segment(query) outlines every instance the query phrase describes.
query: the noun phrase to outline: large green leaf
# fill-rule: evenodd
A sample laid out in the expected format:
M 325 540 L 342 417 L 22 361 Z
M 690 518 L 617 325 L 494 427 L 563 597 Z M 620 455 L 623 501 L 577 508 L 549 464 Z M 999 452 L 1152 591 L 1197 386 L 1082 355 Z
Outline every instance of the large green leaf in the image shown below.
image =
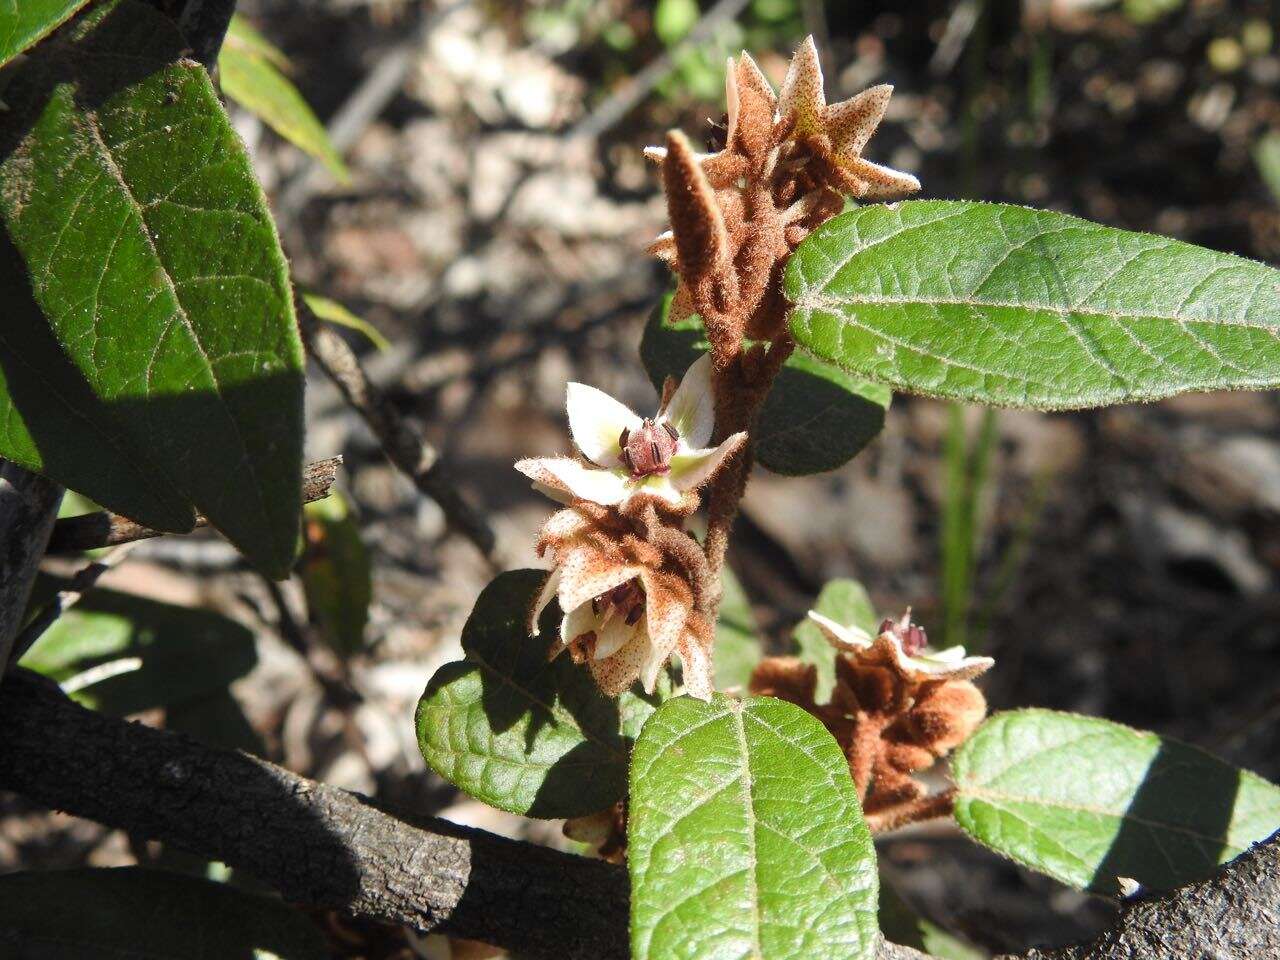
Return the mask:
M 843 625 L 854 625 L 874 634 L 879 622 L 869 596 L 860 582 L 846 578 L 838 578 L 826 583 L 811 609 Z M 796 625 L 793 635 L 799 657 L 816 667 L 818 680 L 816 696 L 819 702 L 828 700 L 834 683 L 834 666 L 835 650 L 814 622 L 806 618 Z
M 628 863 L 632 882 L 631 921 L 632 952 L 636 960 L 671 958 L 784 960 L 829 957 L 856 960 L 874 957 L 877 942 L 876 905 L 878 882 L 874 851 L 843 754 L 819 721 L 797 707 L 771 698 L 735 699 L 717 695 L 710 704 L 683 696 L 667 701 L 647 722 L 635 748 L 631 777 Z
M 340 655 L 349 656 L 363 649 L 372 589 L 370 557 L 361 536 L 359 523 L 346 499 L 340 492 L 335 491 L 325 498 L 306 505 L 304 531 L 305 546 L 299 569 L 310 613 L 320 629 L 322 638 Z
M 574 664 L 566 654 L 548 663 L 546 652 L 559 627 L 555 603 L 543 615 L 541 636 L 529 637 L 525 619 L 546 574 L 537 570 L 518 570 L 501 574 L 483 590 L 463 630 L 462 644 L 467 659 L 447 664 L 435 673 L 420 701 L 416 713 L 417 738 L 425 760 L 437 773 L 480 800 L 511 812 L 546 818 L 578 816 L 605 809 L 625 794 L 629 747 L 657 700 L 630 692 L 614 700 L 601 694 L 585 666 Z
M 804 475 L 832 470 L 846 463 L 882 431 L 891 394 L 885 387 L 852 377 L 831 366 L 795 353 L 785 363 L 763 405 L 752 433 L 757 460 L 773 472 L 786 475 Z M 666 376 L 682 377 L 688 366 L 709 348 L 701 320 L 694 315 L 673 325 L 666 322 L 671 300 L 669 293 L 650 315 L 639 349 L 642 361 L 655 387 L 660 389 Z
M 866 206 L 831 219 L 803 242 L 789 262 L 785 280 L 795 340 L 816 357 L 898 389 L 996 405 L 1057 409 L 1156 399 L 1191 390 L 1274 387 L 1280 383 L 1280 272 L 1261 264 L 1160 237 L 1112 229 L 1068 216 L 1007 205 L 941 201 Z
M 220 83 L 226 95 L 239 103 L 296 146 L 320 160 L 340 182 L 348 182 L 351 176 L 323 126 L 297 89 L 280 69 L 288 61 L 238 14 L 233 18 L 218 59 Z
M 265 572 L 285 576 L 297 545 L 302 447 L 302 356 L 285 262 L 260 188 L 203 68 L 182 56 L 187 43 L 170 21 L 144 3 L 102 3 L 20 65 L 5 97 L 11 110 L 0 114 L 0 296 L 7 312 L 0 333 L 0 455 L 37 470 L 140 522 L 172 532 L 191 529 L 198 508 Z
M 279 901 L 245 893 L 230 886 L 175 873 L 135 868 L 118 868 L 16 873 L 0 877 L 0 956 L 48 960 L 268 960 L 323 960 L 331 955 L 318 928 L 302 914 Z
M 71 17 L 88 0 L 0 0 L 0 67 L 47 35 Z
M 761 658 L 762 650 L 757 624 L 748 599 L 738 579 L 729 568 L 724 567 L 721 575 L 723 590 L 718 612 L 713 653 L 716 686 L 720 689 L 746 689 L 755 666 Z
M 120 592 L 98 589 L 86 594 L 51 625 L 21 660 L 21 665 L 58 680 L 77 702 L 118 717 L 157 707 L 175 705 L 222 692 L 230 682 L 249 672 L 258 662 L 252 632 L 245 626 L 211 611 L 179 607 Z M 42 578 L 34 593 L 46 597 L 64 583 Z
M 1112 895 L 1118 894 L 1117 877 L 1128 877 L 1153 890 L 1169 888 L 1204 876 L 1280 828 L 1280 788 L 1188 745 L 1100 719 L 1030 708 L 995 715 L 954 755 L 952 770 L 958 790 L 954 814 L 960 825 L 980 842 L 1021 863 L 1072 886 Z

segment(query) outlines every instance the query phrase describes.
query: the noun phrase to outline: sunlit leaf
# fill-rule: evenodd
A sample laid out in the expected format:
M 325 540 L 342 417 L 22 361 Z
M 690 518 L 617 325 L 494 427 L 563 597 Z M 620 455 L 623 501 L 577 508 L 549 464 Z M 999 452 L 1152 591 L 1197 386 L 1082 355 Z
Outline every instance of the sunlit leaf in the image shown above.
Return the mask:
M 319 319 L 357 331 L 367 338 L 377 350 L 386 350 L 390 348 L 390 342 L 370 323 L 354 313 L 342 304 L 336 301 L 311 292 L 304 292 L 302 296 L 306 305 Z
M 307 504 L 304 510 L 304 551 L 299 563 L 299 570 L 310 612 L 320 628 L 323 639 L 338 653 L 348 656 L 362 650 L 372 594 L 372 578 L 370 557 L 362 539 L 358 521 L 345 497 L 336 490 L 324 499 Z
M 36 43 L 70 18 L 88 0 L 0 0 L 0 67 Z
M 865 960 L 875 956 L 878 937 L 876 921 L 877 876 L 874 850 L 841 749 L 818 720 L 796 706 L 769 698 L 735 699 L 717 695 L 710 704 L 683 696 L 668 701 L 648 720 L 636 746 L 631 776 L 628 862 L 632 881 L 631 954 L 638 960 L 676 957 Z
M 1203 877 L 1280 828 L 1280 787 L 1185 744 L 1096 718 L 1029 708 L 995 715 L 953 756 L 952 771 L 958 790 L 954 814 L 960 825 L 980 842 L 1021 863 L 1072 886 L 1111 895 L 1119 894 L 1118 877 L 1130 878 L 1151 889 L 1166 889 Z
M 910 201 L 892 205 L 870 205 L 835 217 L 806 238 L 788 263 L 785 292 L 795 305 L 789 319 L 799 346 L 822 360 L 902 390 L 989 404 L 1047 409 L 1076 408 L 1165 397 L 1187 391 L 1238 388 L 1266 389 L 1280 385 L 1280 272 L 1261 264 L 1169 239 L 1110 228 L 1061 214 L 1007 205 L 944 201 Z

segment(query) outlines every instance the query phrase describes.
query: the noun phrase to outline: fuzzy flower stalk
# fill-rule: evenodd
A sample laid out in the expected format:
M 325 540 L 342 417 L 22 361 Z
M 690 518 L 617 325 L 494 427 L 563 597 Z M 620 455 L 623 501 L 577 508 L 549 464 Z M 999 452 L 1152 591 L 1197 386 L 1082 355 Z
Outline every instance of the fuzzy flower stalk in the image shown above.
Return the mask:
M 809 232 L 842 210 L 846 196 L 865 201 L 897 199 L 920 189 L 915 177 L 866 160 L 862 154 L 884 115 L 893 88 L 882 84 L 834 105 L 827 103 L 816 47 L 810 37 L 797 49 L 779 93 L 775 91 L 748 53 L 727 62 L 724 144 L 712 153 L 697 153 L 679 130 L 668 134 L 665 146 L 650 148 L 645 154 L 660 166 L 671 226 L 650 247 L 678 276 L 670 317 L 672 322 L 697 313 L 705 325 L 711 352 L 716 439 L 749 429 L 775 377 L 794 347 L 787 328 L 782 278 L 787 259 Z M 704 549 L 714 576 L 722 565 L 730 528 L 745 486 L 751 455 L 749 446 L 732 460 L 708 490 L 708 532 Z
M 939 651 L 930 648 L 924 629 L 911 621 L 909 609 L 901 618 L 884 620 L 874 636 L 856 626 L 842 625 L 812 610 L 808 615 L 835 650 L 836 683 L 828 704 L 815 703 L 816 673 L 814 666 L 789 657 L 767 658 L 757 665 L 750 682 L 751 693 L 775 696 L 800 706 L 822 720 L 844 750 L 871 830 L 879 832 L 949 813 L 952 803 L 951 791 L 929 794 L 917 777 L 970 737 L 986 714 L 986 701 L 972 680 L 994 665 L 992 658 L 968 656 L 959 645 Z
M 550 641 L 548 656 L 568 655 L 587 666 L 603 693 L 615 697 L 639 680 L 648 692 L 654 691 L 660 672 L 674 653 L 680 657 L 686 693 L 709 700 L 713 689 L 711 658 L 712 629 L 706 611 L 709 582 L 706 561 L 697 543 L 684 529 L 685 519 L 699 507 L 698 491 L 747 440 L 740 431 L 709 447 L 714 418 L 708 357 L 692 365 L 679 385 L 668 382 L 659 411 L 645 419 L 600 390 L 578 383 L 568 384 L 567 405 L 570 428 L 579 456 L 522 459 L 515 465 L 539 490 L 563 505 L 543 526 L 536 550 L 553 565 L 529 618 L 529 632 L 536 637 L 540 613 L 555 598 L 563 614 L 558 635 Z

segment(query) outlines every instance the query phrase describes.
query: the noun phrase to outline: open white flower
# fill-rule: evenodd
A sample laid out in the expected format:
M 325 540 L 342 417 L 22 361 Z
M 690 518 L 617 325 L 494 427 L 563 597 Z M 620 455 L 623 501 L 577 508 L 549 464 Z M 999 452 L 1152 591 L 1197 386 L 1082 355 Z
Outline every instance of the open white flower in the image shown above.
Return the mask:
M 683 379 L 654 418 L 641 418 L 623 404 L 596 388 L 578 383 L 568 383 L 567 408 L 573 440 L 590 465 L 569 457 L 530 458 L 517 462 L 515 468 L 530 478 L 537 489 L 563 504 L 582 499 L 605 506 L 623 507 L 635 496 L 649 496 L 663 501 L 666 506 L 691 513 L 696 504 L 693 492 L 713 475 L 724 461 L 746 442 L 746 432 L 734 434 L 715 447 L 708 447 L 714 428 L 714 402 L 712 398 L 710 356 L 704 355 L 690 367 Z
M 994 665 L 992 657 L 966 656 L 964 647 L 958 645 L 937 651 L 928 646 L 924 629 L 910 621 L 910 609 L 898 620 L 884 620 L 876 637 L 856 625 L 843 625 L 813 610 L 808 611 L 808 618 L 815 623 L 832 646 L 863 661 L 877 660 L 892 668 L 906 680 L 913 682 L 933 680 L 967 680 L 984 673 Z

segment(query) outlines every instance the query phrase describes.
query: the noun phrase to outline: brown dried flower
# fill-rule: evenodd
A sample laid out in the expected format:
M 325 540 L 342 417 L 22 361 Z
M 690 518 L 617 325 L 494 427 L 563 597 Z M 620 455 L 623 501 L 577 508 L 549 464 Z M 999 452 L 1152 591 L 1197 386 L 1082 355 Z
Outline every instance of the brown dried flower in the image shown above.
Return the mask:
M 932 651 L 923 629 L 911 621 L 909 611 L 897 620 L 885 620 L 875 638 L 859 628 L 841 625 L 811 610 L 809 615 L 836 650 L 836 683 L 828 704 L 815 702 L 816 670 L 794 658 L 767 658 L 756 666 L 750 685 L 751 693 L 778 697 L 800 705 L 823 721 L 844 750 L 870 826 L 876 832 L 947 812 L 951 794 L 926 795 L 926 787 L 912 776 L 932 766 L 971 735 L 986 714 L 986 701 L 971 680 L 995 663 L 986 657 L 966 657 L 961 647 Z

